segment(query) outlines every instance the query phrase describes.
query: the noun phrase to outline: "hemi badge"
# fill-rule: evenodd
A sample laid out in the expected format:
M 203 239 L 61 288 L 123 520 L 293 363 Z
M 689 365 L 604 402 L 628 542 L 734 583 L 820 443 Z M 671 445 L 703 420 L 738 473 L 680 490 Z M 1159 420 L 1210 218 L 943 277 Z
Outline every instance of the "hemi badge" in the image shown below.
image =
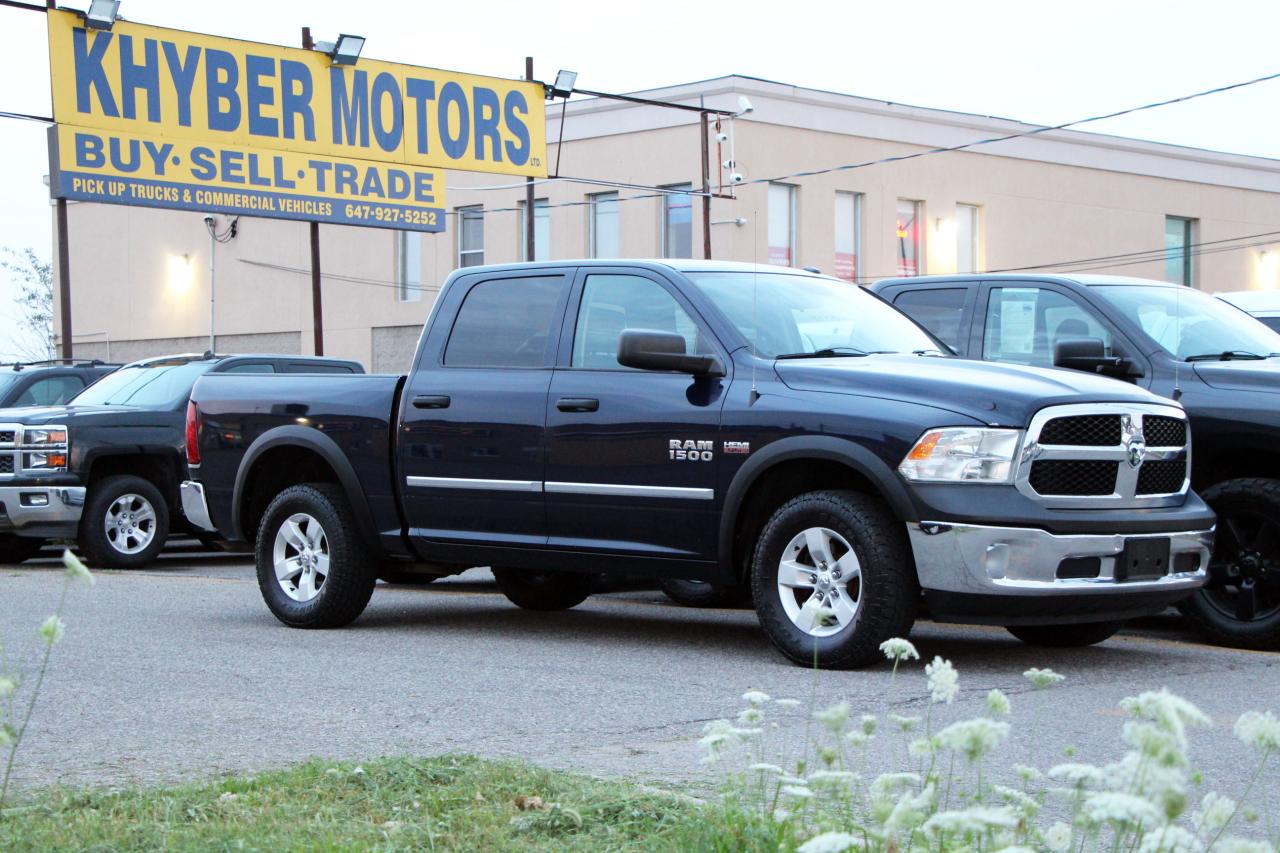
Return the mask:
M 746 455 L 750 454 L 750 442 L 726 441 L 723 444 L 723 451 L 725 454 Z

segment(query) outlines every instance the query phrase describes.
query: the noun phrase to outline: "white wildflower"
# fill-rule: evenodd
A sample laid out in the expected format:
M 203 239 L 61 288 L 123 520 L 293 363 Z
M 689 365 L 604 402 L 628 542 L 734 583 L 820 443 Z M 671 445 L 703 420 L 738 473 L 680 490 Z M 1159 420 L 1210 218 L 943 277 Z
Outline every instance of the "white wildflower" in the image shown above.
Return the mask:
M 41 625 L 38 632 L 40 637 L 47 643 L 51 645 L 58 643 L 63 638 L 65 631 L 65 623 L 56 615 L 51 615 Z
M 71 579 L 84 581 L 91 585 L 94 583 L 95 579 L 83 562 L 68 550 L 64 550 L 62 559 L 67 572 Z
M 1200 853 L 1204 850 L 1204 846 L 1200 839 L 1186 829 L 1176 826 L 1167 826 L 1162 828 L 1149 831 L 1145 833 L 1137 849 L 1139 853 Z
M 735 728 L 728 720 L 719 719 L 704 725 L 704 735 L 698 742 L 699 746 L 704 750 L 705 754 L 702 760 L 703 764 L 712 764 L 718 761 L 724 748 L 737 742 L 739 729 Z
M 936 737 L 928 737 L 918 738 L 912 741 L 908 746 L 908 754 L 913 757 L 926 757 L 934 754 L 939 747 L 939 743 Z
M 843 853 L 850 850 L 862 849 L 862 841 L 859 837 L 843 832 L 826 832 L 808 840 L 798 848 L 799 853 Z
M 1040 804 L 1032 797 L 1020 790 L 997 784 L 992 786 L 992 791 L 1004 801 L 1029 816 L 1034 816 L 1040 809 Z
M 365 771 L 363 767 L 358 765 L 351 771 L 352 775 L 365 775 Z
M 959 693 L 958 682 L 958 674 L 950 662 L 936 655 L 932 662 L 925 667 L 932 702 L 951 704 Z
M 1271 750 L 1280 749 L 1280 720 L 1270 711 L 1265 712 L 1249 711 L 1239 717 L 1234 726 L 1234 734 L 1246 745 L 1260 749 Z
M 803 785 L 785 785 L 781 787 L 780 792 L 784 795 L 799 799 L 807 799 L 813 797 L 813 793 L 811 789 Z
M 1018 821 L 1012 810 L 1006 807 L 997 807 L 975 806 L 968 809 L 936 812 L 923 825 L 924 831 L 932 836 L 983 834 L 992 829 L 1006 829 L 1014 827 Z
M 1020 764 L 1015 764 L 1012 768 L 1016 775 L 1025 782 L 1030 782 L 1041 778 L 1042 774 L 1037 768 L 1028 765 Z
M 1059 821 L 1052 824 L 1044 834 L 1044 845 L 1053 853 L 1064 853 L 1072 847 L 1072 840 L 1073 836 L 1071 827 L 1064 823 Z
M 1002 742 L 1008 735 L 1010 728 L 1009 723 L 993 721 L 984 717 L 954 723 L 939 731 L 936 736 L 938 743 L 945 748 L 962 753 L 972 762 Z
M 789 699 L 781 699 L 775 700 L 775 704 L 781 707 L 790 709 L 798 707 L 802 704 L 800 700 L 787 698 Z
M 1104 770 L 1094 765 L 1079 763 L 1064 763 L 1051 768 L 1048 772 L 1048 776 L 1052 779 L 1064 781 L 1077 788 L 1097 786 L 1101 784 L 1105 777 Z
M 998 689 L 993 689 L 988 692 L 986 699 L 986 704 L 988 708 L 992 713 L 1000 715 L 1008 715 L 1011 711 L 1010 701 L 1004 693 Z
M 777 823 L 784 823 L 792 817 L 792 813 L 787 809 L 779 807 L 774 809 L 772 816 L 773 821 Z
M 897 662 L 910 659 L 919 660 L 918 652 L 912 643 L 906 639 L 895 637 L 882 642 L 879 648 L 887 659 Z
M 835 610 L 824 605 L 814 607 L 811 611 L 811 628 L 817 628 L 825 626 L 836 616 Z
M 1131 721 L 1125 723 L 1122 729 L 1122 737 L 1125 742 L 1140 754 L 1157 759 L 1166 764 L 1184 765 L 1187 761 L 1184 752 L 1187 746 L 1185 736 L 1178 731 L 1153 723 Z
M 847 722 L 850 714 L 850 705 L 846 702 L 842 702 L 815 713 L 814 718 L 833 732 L 839 732 Z
M 1153 759 L 1138 752 L 1130 751 L 1118 761 L 1104 768 L 1108 786 L 1116 790 L 1123 790 L 1142 796 L 1161 807 L 1170 818 L 1175 817 L 1184 812 L 1187 804 L 1187 775 L 1183 767 L 1186 759 L 1179 755 L 1176 762 L 1170 759 Z
M 774 775 L 783 775 L 785 771 L 780 767 L 776 765 L 768 763 L 756 763 L 751 765 L 748 769 L 754 772 L 757 772 Z
M 882 828 L 885 833 L 892 834 L 915 829 L 921 825 L 929 814 L 934 810 L 936 801 L 936 787 L 931 781 L 918 795 L 909 790 L 903 793 L 882 824 Z M 882 796 L 880 802 L 884 801 Z
M 865 746 L 872 738 L 861 731 L 849 731 L 845 736 L 845 741 L 854 748 L 859 748 Z
M 843 786 L 851 786 L 859 779 L 858 774 L 850 771 L 826 770 L 819 770 L 809 774 L 807 780 L 809 785 L 817 787 L 830 786 L 836 787 Z
M 1083 807 L 1083 814 L 1093 824 L 1111 823 L 1115 824 L 1154 827 L 1163 825 L 1163 815 L 1156 805 L 1142 797 L 1122 792 L 1099 792 L 1089 796 Z
M 875 715 L 865 714 L 861 716 L 861 725 L 863 733 L 869 737 L 875 733 L 877 726 L 878 720 Z
M 917 716 L 907 716 L 895 714 L 889 714 L 888 719 L 902 732 L 908 732 L 915 728 L 921 721 L 921 717 Z
M 921 783 L 921 775 L 911 772 L 883 773 L 872 782 L 871 790 L 874 797 L 882 799 L 900 789 L 915 786 Z
M 751 707 L 742 710 L 738 715 L 738 722 L 743 725 L 756 725 L 763 721 L 763 714 L 757 707 Z
M 223 792 L 218 798 L 218 802 L 225 803 L 231 802 L 237 799 L 237 794 L 230 792 Z
M 742 695 L 742 700 L 746 702 L 753 707 L 758 707 L 769 701 L 771 697 L 765 693 L 757 690 L 750 690 Z
M 1235 801 L 1215 792 L 1208 792 L 1201 801 L 1200 809 L 1192 815 L 1192 822 L 1201 833 L 1210 834 L 1220 831 L 1229 821 L 1235 813 L 1237 805 Z
M 1066 679 L 1065 676 L 1059 674 L 1048 668 L 1032 668 L 1025 671 L 1023 674 L 1037 690 L 1042 690 L 1055 685 Z
M 17 686 L 14 680 L 6 677 L 0 677 L 0 698 L 4 698 L 12 695 L 15 691 Z
M 996 853 L 1036 853 L 1038 852 L 1026 846 L 1018 845 L 1005 846 L 993 852 Z
M 1213 853 L 1275 853 L 1275 847 L 1266 842 L 1245 839 L 1234 836 L 1226 836 L 1215 843 L 1212 849 Z
M 1147 691 L 1136 697 L 1127 698 L 1121 702 L 1121 707 L 1133 716 L 1154 722 L 1159 728 L 1171 735 L 1178 745 L 1178 752 L 1186 748 L 1185 730 L 1188 725 L 1207 727 L 1211 725 L 1211 720 L 1192 703 L 1170 692 L 1166 688 L 1159 691 Z M 1158 755 L 1162 753 L 1155 752 L 1147 754 Z

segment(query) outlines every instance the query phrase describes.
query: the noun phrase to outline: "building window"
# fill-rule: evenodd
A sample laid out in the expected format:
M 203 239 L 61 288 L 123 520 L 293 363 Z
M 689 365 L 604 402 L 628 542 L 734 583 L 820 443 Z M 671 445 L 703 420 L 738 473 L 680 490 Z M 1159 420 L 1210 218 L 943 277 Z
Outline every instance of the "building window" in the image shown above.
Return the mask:
M 784 266 L 794 266 L 796 251 L 796 186 L 770 182 L 768 186 L 768 264 Z
M 688 192 L 669 192 L 663 196 L 662 255 L 666 258 L 693 258 L 693 245 L 692 220 L 693 196 Z M 691 191 L 692 185 L 688 183 L 664 188 Z
M 397 300 L 403 302 L 414 302 L 421 300 L 422 239 L 420 233 L 408 231 L 397 231 L 395 237 Z
M 544 261 L 550 259 L 550 210 L 548 198 L 534 199 L 534 261 Z M 520 209 L 519 224 L 519 261 L 528 260 L 526 242 L 526 203 L 522 201 L 517 203 Z
M 972 273 L 977 271 L 979 266 L 980 212 L 978 206 L 969 204 L 957 204 L 956 249 L 956 273 Z
M 593 258 L 617 258 L 619 253 L 618 204 L 618 192 L 607 192 L 588 196 L 589 202 L 589 256 Z
M 856 283 L 858 279 L 862 237 L 862 210 L 863 194 L 859 193 L 837 191 L 835 195 L 834 228 L 835 263 L 834 270 L 837 278 Z
M 895 228 L 897 248 L 897 275 L 902 276 L 913 276 L 923 273 L 921 262 L 922 253 L 921 224 L 923 220 L 923 202 L 898 198 Z
M 1192 248 L 1196 219 L 1171 216 L 1165 216 L 1165 277 L 1169 282 L 1192 286 L 1194 282 L 1194 273 Z
M 482 206 L 458 207 L 458 267 L 468 267 L 482 265 L 484 261 L 484 219 Z

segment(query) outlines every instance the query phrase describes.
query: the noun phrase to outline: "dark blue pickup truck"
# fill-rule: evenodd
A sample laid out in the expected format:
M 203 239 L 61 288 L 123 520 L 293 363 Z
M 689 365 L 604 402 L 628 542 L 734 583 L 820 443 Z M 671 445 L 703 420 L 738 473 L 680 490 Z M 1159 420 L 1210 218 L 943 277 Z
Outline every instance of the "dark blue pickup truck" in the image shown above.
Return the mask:
M 1062 646 L 1087 645 L 1109 637 L 1124 619 L 1161 610 L 1204 584 L 1215 516 L 1188 487 L 1190 437 L 1182 407 L 1122 382 L 1078 373 L 972 362 L 943 356 L 937 339 L 883 301 L 831 278 L 791 270 L 709 261 L 582 261 L 462 269 L 445 283 L 407 376 L 204 376 L 192 391 L 187 452 L 193 479 L 183 485 L 185 515 L 231 542 L 254 543 L 261 594 L 280 621 L 303 629 L 340 626 L 359 617 L 388 564 L 434 576 L 489 564 L 503 593 L 518 606 L 546 611 L 582 603 L 602 572 L 749 586 L 764 630 L 785 656 L 799 662 L 849 668 L 874 661 L 881 641 L 908 632 L 922 603 L 935 619 L 1003 625 L 1026 642 Z M 1089 483 L 1110 475 L 1122 485 L 1114 494 L 1094 496 Z

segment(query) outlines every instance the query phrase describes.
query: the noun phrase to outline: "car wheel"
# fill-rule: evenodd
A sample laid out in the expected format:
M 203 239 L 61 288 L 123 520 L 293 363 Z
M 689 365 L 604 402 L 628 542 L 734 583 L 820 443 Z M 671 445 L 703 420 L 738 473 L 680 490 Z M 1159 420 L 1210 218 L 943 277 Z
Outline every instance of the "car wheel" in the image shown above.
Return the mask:
M 1122 621 L 1036 626 L 1007 626 L 1006 630 L 1019 640 L 1029 645 L 1053 648 L 1075 648 L 1091 646 L 1104 641 L 1114 635 L 1124 625 Z
M 749 589 L 745 587 L 737 587 L 712 584 L 702 581 L 679 579 L 663 579 L 660 583 L 661 590 L 673 601 L 683 606 L 703 608 L 737 608 L 749 604 Z
M 29 538 L 8 534 L 0 534 L 0 564 L 19 564 L 38 555 L 43 547 L 46 540 L 38 538 Z
M 1201 495 L 1218 516 L 1214 549 L 1210 560 L 1208 584 L 1180 603 L 1179 608 L 1204 636 L 1221 645 L 1261 649 L 1280 649 L 1280 481 L 1260 478 L 1248 478 L 1222 482 L 1203 491 Z
M 794 662 L 826 668 L 864 667 L 882 658 L 878 646 L 889 638 L 907 636 L 914 620 L 920 593 L 905 528 L 880 500 L 858 492 L 830 490 L 807 493 L 788 501 L 773 514 L 758 537 L 751 568 L 751 587 L 759 621 L 776 647 Z
M 349 504 L 341 489 L 329 484 L 307 484 L 288 487 L 271 501 L 258 528 L 255 557 L 259 586 L 267 606 L 281 622 L 296 628 L 333 628 L 351 623 L 363 612 L 373 592 L 377 574 L 376 563 L 355 524 Z
M 524 609 L 539 611 L 551 611 L 569 609 L 581 603 L 591 595 L 596 585 L 596 576 L 570 572 L 525 570 L 493 567 L 492 571 L 499 590 L 514 604 Z
M 169 507 L 160 492 L 150 481 L 132 475 L 118 475 L 103 478 L 90 486 L 79 525 L 78 544 L 91 566 L 113 568 L 141 568 L 151 563 L 163 549 L 169 533 Z

